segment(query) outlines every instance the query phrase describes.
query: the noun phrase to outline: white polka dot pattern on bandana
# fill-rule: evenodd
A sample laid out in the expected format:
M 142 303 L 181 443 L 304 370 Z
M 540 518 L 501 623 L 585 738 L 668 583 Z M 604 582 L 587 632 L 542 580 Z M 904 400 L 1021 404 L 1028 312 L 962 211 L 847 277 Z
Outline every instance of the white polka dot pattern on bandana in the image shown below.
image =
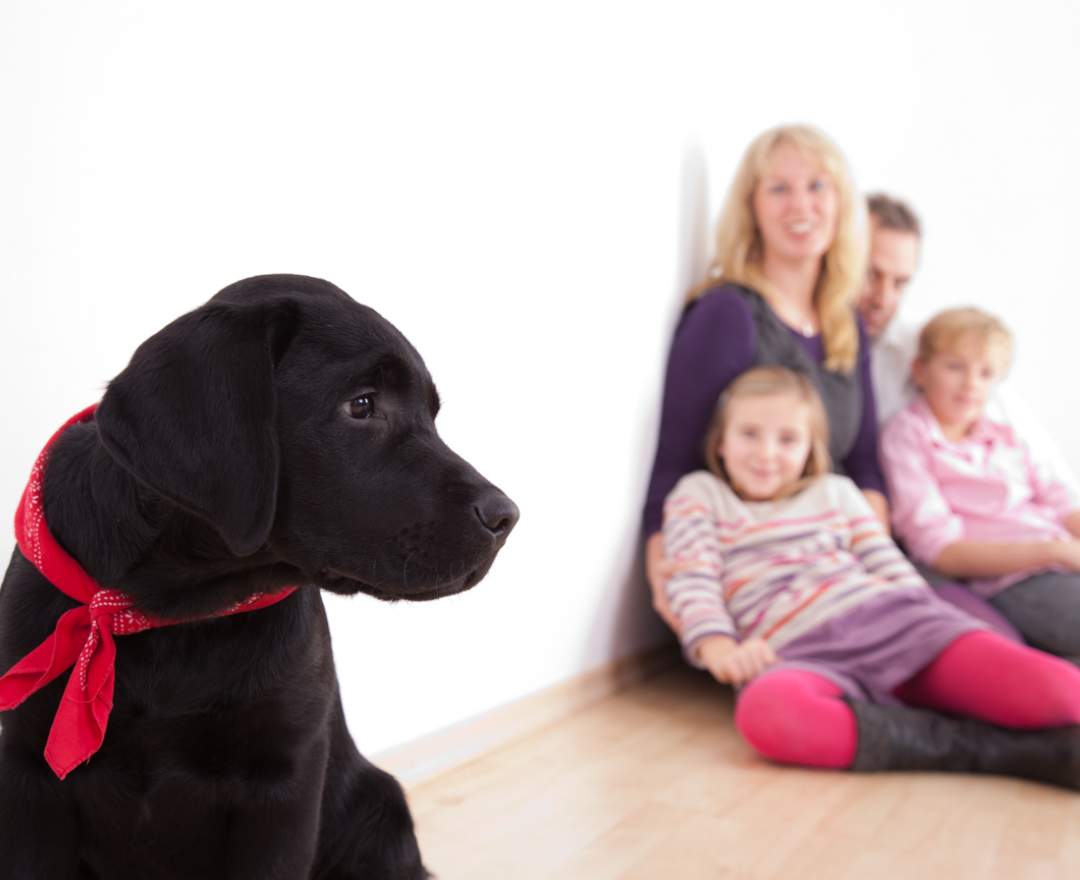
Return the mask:
M 27 489 L 27 498 L 24 511 L 26 532 L 26 538 L 28 542 L 31 560 L 37 569 L 41 570 L 43 559 L 43 553 L 41 539 L 41 527 L 44 520 L 43 497 L 43 478 L 45 462 L 47 455 L 44 450 L 38 457 L 33 467 Z
M 268 593 L 258 593 L 217 612 L 195 618 L 171 619 L 152 617 L 137 610 L 131 597 L 116 589 L 102 588 L 50 533 L 43 504 L 43 483 L 49 451 L 68 426 L 93 418 L 93 405 L 67 422 L 53 435 L 34 465 L 15 518 L 16 541 L 22 554 L 48 582 L 79 604 L 59 617 L 53 633 L 0 677 L 7 687 L 0 711 L 13 709 L 54 680 L 62 671 L 74 665 L 46 743 L 44 758 L 57 777 L 63 780 L 70 771 L 90 758 L 101 746 L 112 705 L 115 656 L 101 656 L 103 640 L 111 644 L 113 635 L 128 635 L 151 629 L 259 610 L 274 605 L 292 595 L 298 588 L 290 585 Z M 97 690 L 89 693 L 91 678 Z
M 134 609 L 132 600 L 119 590 L 102 589 L 95 593 L 89 606 L 91 621 L 90 632 L 76 663 L 76 670 L 81 690 L 86 694 L 89 666 L 94 653 L 100 641 L 102 628 L 115 635 L 126 635 L 144 631 L 157 625 L 148 616 Z

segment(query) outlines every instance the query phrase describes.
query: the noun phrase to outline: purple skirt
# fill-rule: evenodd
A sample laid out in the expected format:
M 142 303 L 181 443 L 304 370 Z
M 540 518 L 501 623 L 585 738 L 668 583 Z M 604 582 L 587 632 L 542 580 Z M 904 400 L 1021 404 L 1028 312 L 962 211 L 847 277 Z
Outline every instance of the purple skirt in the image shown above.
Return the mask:
M 892 692 L 928 665 L 951 643 L 966 633 L 987 629 L 982 622 L 941 599 L 929 589 L 889 592 L 867 601 L 803 634 L 777 651 L 781 661 L 764 672 L 763 676 L 783 668 L 800 668 L 825 676 L 836 683 L 849 698 L 884 704 L 900 703 Z

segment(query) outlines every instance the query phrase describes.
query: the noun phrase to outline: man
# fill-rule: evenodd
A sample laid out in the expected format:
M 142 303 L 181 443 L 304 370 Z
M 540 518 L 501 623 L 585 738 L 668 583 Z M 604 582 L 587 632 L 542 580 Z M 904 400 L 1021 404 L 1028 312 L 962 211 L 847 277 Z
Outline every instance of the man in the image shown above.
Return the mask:
M 918 218 L 906 204 L 882 194 L 873 194 L 868 199 L 870 226 L 870 248 L 866 280 L 858 302 L 858 308 L 872 341 L 872 372 L 879 422 L 884 422 L 906 404 L 914 393 L 909 377 L 917 340 L 917 329 L 894 319 L 903 295 L 917 268 L 921 243 L 921 228 Z

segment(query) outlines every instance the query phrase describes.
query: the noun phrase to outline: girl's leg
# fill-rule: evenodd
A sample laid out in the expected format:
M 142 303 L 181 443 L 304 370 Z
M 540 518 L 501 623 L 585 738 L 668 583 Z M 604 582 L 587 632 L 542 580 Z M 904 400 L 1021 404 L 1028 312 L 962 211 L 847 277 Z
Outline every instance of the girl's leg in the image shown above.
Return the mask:
M 976 718 L 1006 727 L 1033 729 L 1080 724 L 1080 669 L 1067 662 L 1037 650 L 1014 643 L 996 633 L 979 631 L 965 634 L 953 642 L 931 663 L 895 691 L 907 703 Z
M 922 709 L 849 700 L 832 680 L 799 668 L 780 668 L 763 675 L 744 688 L 736 707 L 736 725 L 744 737 L 760 754 L 779 762 L 859 771 L 922 770 L 1003 774 L 1080 789 L 1080 726 L 1063 726 L 1048 730 L 1012 730 L 976 719 L 962 719 Z M 904 686 L 908 697 L 947 709 L 1029 722 L 1033 725 L 1070 724 L 1080 716 L 1080 670 L 1055 658 L 1019 646 L 998 635 L 980 632 L 957 639 L 935 662 Z M 1017 660 L 1038 685 L 1044 699 L 999 698 L 983 693 L 969 700 L 966 690 L 973 680 L 983 692 L 986 679 L 995 676 L 1001 665 Z M 1011 691 L 1020 675 L 997 676 L 997 687 Z
M 799 668 L 781 668 L 761 675 L 744 688 L 738 699 L 735 714 L 736 728 L 752 747 L 765 757 L 778 762 L 829 768 L 848 768 L 853 763 L 858 739 L 855 716 L 847 703 L 843 701 L 841 688 L 826 677 Z
M 990 599 L 991 604 L 1013 623 L 1032 645 L 1056 655 L 1072 658 L 1080 658 L 1080 574 L 1069 572 L 1046 572 L 1026 579 L 1007 588 Z

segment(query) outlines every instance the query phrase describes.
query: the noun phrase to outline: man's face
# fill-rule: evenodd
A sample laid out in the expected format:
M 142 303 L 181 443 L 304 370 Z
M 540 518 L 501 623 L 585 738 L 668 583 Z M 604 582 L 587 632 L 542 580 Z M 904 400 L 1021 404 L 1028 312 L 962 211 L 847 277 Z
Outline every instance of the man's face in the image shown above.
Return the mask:
M 896 313 L 901 297 L 917 267 L 919 251 L 919 236 L 909 232 L 880 228 L 872 219 L 868 273 L 858 303 L 858 310 L 872 339 L 880 336 Z

